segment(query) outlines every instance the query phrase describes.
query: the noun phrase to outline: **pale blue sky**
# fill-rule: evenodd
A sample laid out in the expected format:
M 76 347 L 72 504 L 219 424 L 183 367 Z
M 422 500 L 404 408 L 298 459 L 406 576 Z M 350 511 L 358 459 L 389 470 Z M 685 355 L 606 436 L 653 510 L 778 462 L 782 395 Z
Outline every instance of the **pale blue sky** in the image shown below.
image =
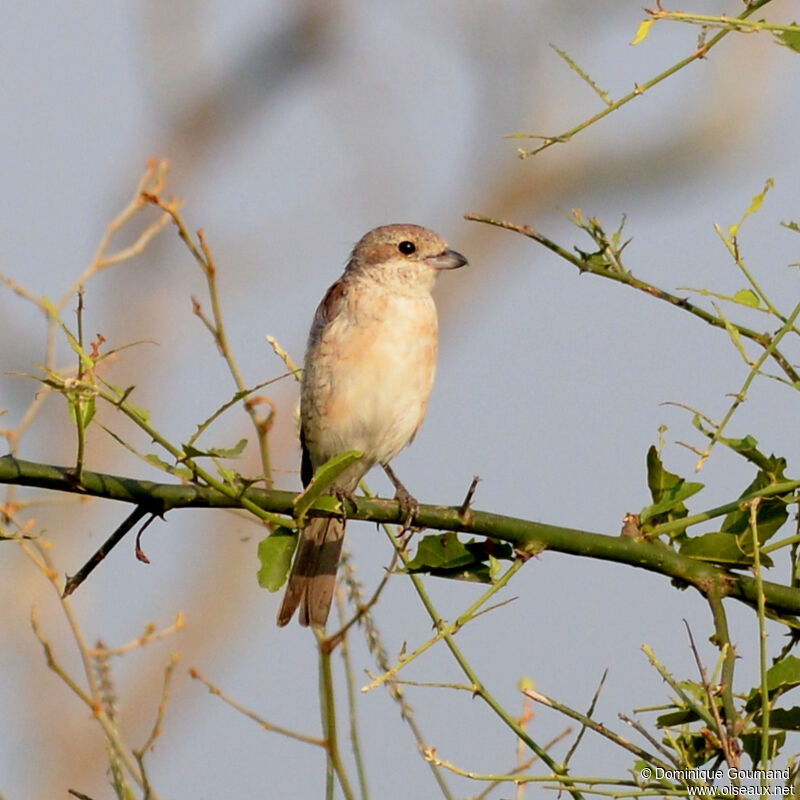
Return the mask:
M 574 2 L 242 3 L 114 1 L 101 4 L 15 3 L 4 12 L 0 105 L 0 269 L 37 292 L 58 296 L 90 260 L 106 223 L 128 199 L 148 157 L 171 159 L 170 191 L 182 197 L 188 225 L 205 229 L 216 256 L 231 341 L 251 384 L 283 371 L 263 338 L 273 334 L 299 361 L 314 308 L 361 234 L 378 223 L 413 222 L 435 228 L 470 259 L 470 268 L 443 276 L 436 292 L 443 320 L 439 376 L 427 420 L 414 444 L 394 465 L 420 502 L 459 503 L 474 473 L 482 476 L 476 507 L 615 535 L 625 513 L 646 505 L 645 452 L 666 423 L 667 466 L 689 476 L 695 459 L 674 440 L 698 442 L 686 413 L 660 404 L 680 400 L 719 419 L 747 372 L 725 335 L 646 297 L 584 275 L 519 236 L 463 221 L 465 210 L 531 223 L 566 246 L 589 246 L 559 213 L 578 206 L 612 228 L 627 213 L 627 268 L 667 289 L 688 285 L 732 292 L 744 285 L 712 227 L 736 222 L 769 176 L 777 186 L 742 234 L 748 262 L 787 312 L 796 298 L 797 236 L 777 224 L 798 215 L 798 56 L 760 36 L 732 37 L 711 55 L 566 144 L 525 162 L 515 158 L 514 130 L 557 134 L 600 110 L 601 102 L 547 45 L 566 49 L 616 98 L 692 51 L 697 30 L 658 24 L 644 45 L 629 47 L 642 13 L 639 2 Z M 154 525 L 145 537 L 146 569 L 124 544 L 76 595 L 73 605 L 89 639 L 118 644 L 134 638 L 150 620 L 164 627 L 181 608 L 189 621 L 186 632 L 125 659 L 118 668 L 120 703 L 130 740 L 139 745 L 152 725 L 161 668 L 172 650 L 183 654 L 162 736 L 150 761 L 151 780 L 163 798 L 320 797 L 325 780 L 322 753 L 261 731 L 189 680 L 183 667 L 195 667 L 272 721 L 314 734 L 318 729 L 316 662 L 310 632 L 273 626 L 279 598 L 258 589 L 255 581 L 257 528 L 227 515 L 184 512 Z M 579 708 L 587 706 L 604 667 L 612 669 L 597 712 L 609 724 L 639 704 L 666 699 L 665 688 L 638 649 L 646 640 L 679 675 L 694 675 L 681 618 L 687 616 L 709 662 L 710 617 L 697 595 L 673 590 L 663 578 L 612 565 L 548 554 L 530 562 L 503 596 L 519 599 L 461 631 L 458 639 L 488 686 L 516 713 L 522 709 L 517 680 L 530 676 L 541 691 Z M 69 667 L 79 667 L 54 596 L 20 553 L 6 547 L 1 562 L 0 713 L 9 736 L 0 754 L 0 790 L 7 800 L 63 796 L 70 786 L 97 798 L 108 796 L 102 742 L 85 709 L 48 670 L 27 622 L 32 604 Z M 159 342 L 127 353 L 113 372 L 178 440 L 233 393 L 223 364 L 190 307 L 190 294 L 205 298 L 202 277 L 170 230 L 142 258 L 100 276 L 87 291 L 87 329 L 116 345 L 145 338 Z M 409 694 L 424 732 L 441 757 L 479 772 L 508 769 L 514 760 L 514 737 L 467 695 L 423 690 Z M 360 699 L 372 787 L 376 798 L 437 797 L 430 774 L 384 692 Z M 60 570 L 72 572 L 128 511 L 95 502 L 67 516 L 61 509 L 40 514 Z M 793 457 L 798 446 L 791 391 L 763 380 L 737 417 L 731 433 L 757 435 L 765 451 Z M 40 316 L 7 292 L 0 292 L 5 331 L 0 370 L 26 371 L 42 357 Z M 377 612 L 391 654 L 424 641 L 431 627 L 405 579 L 396 577 Z M 39 429 L 23 441 L 21 456 L 68 464 L 74 447 L 65 409 L 52 399 Z M 274 443 L 279 486 L 298 487 L 293 415 L 297 388 L 286 380 L 272 395 L 280 407 Z M 728 499 L 751 480 L 743 465 L 719 450 L 698 479 L 710 484 L 698 508 Z M 366 587 L 376 585 L 390 547 L 371 526 L 352 524 L 347 539 Z M 159 478 L 97 431 L 89 441 L 89 467 Z M 606 743 L 587 737 L 574 765 L 579 774 L 615 774 L 629 761 Z M 428 587 L 446 617 L 465 609 L 479 589 L 431 579 Z M 33 385 L 7 374 L 0 379 L 3 425 L 19 419 Z M 409 679 L 457 680 L 452 660 L 438 649 L 409 670 Z M 756 640 L 755 618 L 731 607 L 736 643 L 750 653 Z M 249 434 L 245 415 L 232 412 L 208 443 L 225 444 Z M 530 732 L 542 743 L 564 728 L 565 720 L 539 711 Z M 738 664 L 741 689 L 756 675 L 752 659 Z M 292 39 L 301 14 L 316 15 L 316 26 Z M 355 651 L 357 674 L 375 667 L 361 645 Z M 451 776 L 457 797 L 479 791 Z M 791 16 L 791 3 L 775 2 L 768 13 Z M 740 3 L 702 9 L 736 13 Z M 253 456 L 238 465 L 244 471 L 257 469 Z

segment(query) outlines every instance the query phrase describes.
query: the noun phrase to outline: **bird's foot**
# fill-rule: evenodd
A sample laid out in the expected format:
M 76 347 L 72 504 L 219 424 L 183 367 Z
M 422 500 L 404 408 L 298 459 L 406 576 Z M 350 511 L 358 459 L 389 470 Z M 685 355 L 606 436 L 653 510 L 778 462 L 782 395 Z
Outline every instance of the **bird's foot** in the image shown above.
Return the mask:
M 346 521 L 347 515 L 348 504 L 352 505 L 355 510 L 358 508 L 357 501 L 355 497 L 354 492 L 345 490 L 340 488 L 333 489 L 334 496 L 339 500 L 342 509 L 341 518 Z
M 383 467 L 387 475 L 395 487 L 395 498 L 398 502 L 403 520 L 403 531 L 409 530 L 412 523 L 419 513 L 419 503 L 407 490 L 394 473 L 390 466 L 384 465 Z

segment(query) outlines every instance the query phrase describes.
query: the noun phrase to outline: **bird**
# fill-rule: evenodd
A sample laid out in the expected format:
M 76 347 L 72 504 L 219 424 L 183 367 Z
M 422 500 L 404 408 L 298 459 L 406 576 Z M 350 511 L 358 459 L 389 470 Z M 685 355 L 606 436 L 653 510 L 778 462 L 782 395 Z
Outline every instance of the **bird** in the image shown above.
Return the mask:
M 431 291 L 440 272 L 465 266 L 468 260 L 432 230 L 413 224 L 389 224 L 371 230 L 356 243 L 341 277 L 329 288 L 314 315 L 305 354 L 300 396 L 301 479 L 304 487 L 310 483 L 316 470 L 333 457 L 354 449 L 362 454 L 337 477 L 327 493 L 350 498 L 363 477 L 376 463 L 382 466 L 394 485 L 402 507 L 414 509 L 416 503 L 391 470 L 389 463 L 416 435 L 425 417 L 436 373 L 438 342 L 438 317 Z M 344 517 L 312 518 L 303 525 L 277 622 L 284 627 L 299 607 L 299 623 L 304 626 L 324 629 L 329 614 L 345 530 Z

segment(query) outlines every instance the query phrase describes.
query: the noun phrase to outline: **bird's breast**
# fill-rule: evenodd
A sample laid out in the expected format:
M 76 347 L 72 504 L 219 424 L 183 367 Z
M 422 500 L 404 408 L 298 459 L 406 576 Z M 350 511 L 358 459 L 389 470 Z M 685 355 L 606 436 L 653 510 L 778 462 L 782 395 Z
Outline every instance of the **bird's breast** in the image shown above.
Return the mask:
M 425 415 L 436 371 L 438 332 L 436 308 L 429 294 L 409 296 L 375 292 L 355 294 L 321 330 L 313 332 L 307 353 L 301 404 L 301 412 L 306 440 L 315 467 L 337 453 L 352 449 L 364 451 L 365 461 L 387 463 L 413 438 Z

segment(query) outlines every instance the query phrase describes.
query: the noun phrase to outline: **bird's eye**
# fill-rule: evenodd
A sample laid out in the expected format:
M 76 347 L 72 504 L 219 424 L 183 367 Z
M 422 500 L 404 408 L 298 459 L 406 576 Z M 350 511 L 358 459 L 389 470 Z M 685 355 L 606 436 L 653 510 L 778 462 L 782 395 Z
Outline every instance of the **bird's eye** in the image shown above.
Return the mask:
M 405 255 L 410 255 L 416 251 L 416 247 L 414 243 L 407 240 L 405 240 L 399 243 L 398 248 L 401 253 Z

